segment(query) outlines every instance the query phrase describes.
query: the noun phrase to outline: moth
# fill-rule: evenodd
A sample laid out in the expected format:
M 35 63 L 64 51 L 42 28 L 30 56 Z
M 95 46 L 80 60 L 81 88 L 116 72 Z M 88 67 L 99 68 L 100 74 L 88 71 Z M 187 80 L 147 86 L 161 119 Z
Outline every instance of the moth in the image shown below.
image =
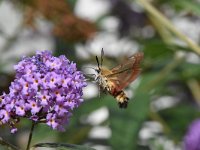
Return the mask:
M 145 55 L 141 52 L 138 52 L 128 58 L 122 63 L 111 69 L 108 69 L 104 67 L 102 67 L 104 51 L 103 52 L 103 48 L 101 51 L 101 59 L 100 64 L 98 58 L 96 55 L 96 59 L 98 67 L 99 68 L 95 69 L 96 73 L 95 76 L 95 80 L 99 85 L 102 90 L 107 93 L 108 93 L 114 97 L 118 103 L 119 107 L 122 108 L 127 108 L 129 99 L 123 90 L 125 88 L 133 81 L 137 78 L 141 71 L 140 64 L 143 59 L 143 55 Z

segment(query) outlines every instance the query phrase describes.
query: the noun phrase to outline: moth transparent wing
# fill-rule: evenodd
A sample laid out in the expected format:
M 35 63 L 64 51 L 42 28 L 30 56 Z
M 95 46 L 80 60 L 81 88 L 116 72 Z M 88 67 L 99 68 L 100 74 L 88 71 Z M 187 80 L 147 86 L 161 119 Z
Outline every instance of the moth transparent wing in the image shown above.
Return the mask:
M 117 66 L 112 69 L 111 68 L 112 73 L 108 75 L 105 76 L 116 85 L 118 90 L 121 90 L 128 86 L 131 82 L 135 80 L 140 73 L 141 72 L 140 63 L 141 62 L 143 58 L 143 53 L 141 52 L 139 52 L 130 57 L 123 63 Z

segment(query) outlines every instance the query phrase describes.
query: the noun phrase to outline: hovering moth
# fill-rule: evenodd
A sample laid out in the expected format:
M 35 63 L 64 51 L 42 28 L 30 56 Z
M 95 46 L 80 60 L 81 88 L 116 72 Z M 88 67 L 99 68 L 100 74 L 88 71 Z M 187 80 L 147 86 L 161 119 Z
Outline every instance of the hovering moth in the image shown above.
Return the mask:
M 122 63 L 111 69 L 108 69 L 104 67 L 102 67 L 104 52 L 102 48 L 101 55 L 101 59 L 100 64 L 98 58 L 96 55 L 96 60 L 99 68 L 95 69 L 96 73 L 95 76 L 95 80 L 99 85 L 102 90 L 107 93 L 108 93 L 114 97 L 118 103 L 119 107 L 122 108 L 127 108 L 129 98 L 128 98 L 123 90 L 125 88 L 133 81 L 135 80 L 140 73 L 141 71 L 140 64 L 143 58 L 143 54 L 142 52 L 138 52 L 131 56 L 132 57 L 127 58 L 127 60 Z

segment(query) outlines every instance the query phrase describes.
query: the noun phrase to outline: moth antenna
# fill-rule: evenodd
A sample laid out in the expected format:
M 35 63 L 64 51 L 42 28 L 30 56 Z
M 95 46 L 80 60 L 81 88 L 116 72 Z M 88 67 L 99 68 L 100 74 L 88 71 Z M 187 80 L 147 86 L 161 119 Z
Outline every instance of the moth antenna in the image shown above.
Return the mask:
M 103 61 L 104 51 L 102 47 L 101 54 L 101 66 L 102 68 Z
M 99 61 L 97 56 L 96 55 L 96 59 L 98 66 L 99 71 L 100 70 Z

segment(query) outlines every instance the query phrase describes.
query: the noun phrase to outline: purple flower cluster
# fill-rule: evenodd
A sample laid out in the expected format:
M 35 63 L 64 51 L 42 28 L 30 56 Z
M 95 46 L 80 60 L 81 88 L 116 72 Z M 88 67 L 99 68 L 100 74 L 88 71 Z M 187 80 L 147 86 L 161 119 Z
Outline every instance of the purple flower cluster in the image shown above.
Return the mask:
M 200 150 L 200 119 L 193 121 L 189 127 L 188 131 L 187 132 L 185 137 L 184 138 L 184 150 Z
M 55 57 L 48 51 L 41 52 L 37 52 L 35 56 L 31 57 L 25 57 L 14 67 L 16 71 L 16 76 L 14 81 L 10 85 L 8 94 L 4 93 L 0 97 L 0 124 L 4 124 L 8 123 L 11 127 L 11 132 L 13 133 L 17 131 L 15 125 L 19 120 L 20 117 L 27 118 L 36 122 L 43 122 L 54 129 L 62 131 L 64 130 L 64 125 L 67 123 L 73 109 L 79 106 L 79 104 L 83 101 L 82 96 L 82 88 L 86 86 L 85 78 L 81 72 L 77 71 L 76 64 L 69 61 L 65 56 Z

